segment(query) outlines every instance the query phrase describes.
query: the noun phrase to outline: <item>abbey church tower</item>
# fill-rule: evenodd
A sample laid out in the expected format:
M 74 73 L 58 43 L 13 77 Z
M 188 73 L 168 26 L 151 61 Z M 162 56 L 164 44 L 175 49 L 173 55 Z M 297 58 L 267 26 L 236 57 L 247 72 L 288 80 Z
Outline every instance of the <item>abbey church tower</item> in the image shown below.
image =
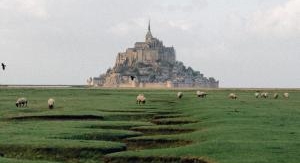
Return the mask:
M 151 33 L 150 21 L 149 19 L 148 27 L 148 31 L 145 38 L 145 42 L 151 42 L 151 41 L 153 37 Z
M 164 61 L 172 63 L 174 63 L 176 59 L 175 55 L 175 51 L 173 47 L 165 47 L 162 42 L 156 38 L 152 36 L 150 24 L 150 21 L 149 21 L 147 34 L 146 34 L 145 38 L 145 42 L 136 42 L 134 47 L 133 48 L 129 48 L 125 51 L 127 52 L 119 53 L 119 54 L 117 58 L 117 61 L 127 60 L 130 62 L 134 60 L 142 63 L 149 64 L 154 63 L 158 61 Z

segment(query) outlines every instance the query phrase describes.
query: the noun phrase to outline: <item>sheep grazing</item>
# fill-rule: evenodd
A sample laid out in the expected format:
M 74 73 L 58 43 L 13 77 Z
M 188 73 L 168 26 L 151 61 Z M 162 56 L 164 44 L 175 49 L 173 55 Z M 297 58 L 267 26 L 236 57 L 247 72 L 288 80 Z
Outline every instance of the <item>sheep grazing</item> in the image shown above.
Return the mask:
M 143 94 L 139 94 L 136 99 L 136 103 L 138 104 L 142 104 L 140 103 L 145 104 L 146 103 L 146 99 L 144 95 Z
M 48 105 L 49 109 L 53 109 L 54 107 L 55 100 L 51 98 L 49 98 L 48 101 Z
M 260 94 L 259 92 L 255 92 L 254 96 L 257 98 L 259 98 Z
M 263 92 L 260 94 L 261 98 L 268 98 L 268 93 L 267 92 Z
M 233 93 L 231 93 L 227 96 L 231 99 L 237 99 L 237 95 Z
M 205 92 L 198 91 L 196 92 L 197 96 L 202 98 L 206 97 L 207 93 Z
M 285 92 L 283 95 L 284 98 L 289 98 L 289 93 Z
M 274 93 L 273 98 L 276 99 L 279 97 L 278 93 Z
M 19 107 L 27 107 L 28 100 L 27 99 L 23 97 L 24 98 L 18 98 L 16 102 L 16 106 Z
M 177 94 L 177 98 L 181 99 L 183 97 L 183 93 L 182 92 L 178 92 Z

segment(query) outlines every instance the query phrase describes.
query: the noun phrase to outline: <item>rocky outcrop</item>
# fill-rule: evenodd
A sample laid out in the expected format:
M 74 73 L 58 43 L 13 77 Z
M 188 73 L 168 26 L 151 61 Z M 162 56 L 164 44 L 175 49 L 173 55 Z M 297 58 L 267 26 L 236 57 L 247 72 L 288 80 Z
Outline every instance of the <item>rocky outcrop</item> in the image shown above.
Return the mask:
M 147 35 L 146 33 L 145 42 L 136 42 L 133 48 L 129 48 L 124 52 L 118 53 L 115 64 L 113 68 L 109 68 L 105 74 L 100 75 L 100 77 L 91 78 L 88 80 L 88 84 L 91 85 L 107 87 L 203 87 L 218 88 L 219 82 L 212 78 L 207 78 L 202 74 L 198 71 L 194 71 L 191 67 L 187 67 L 181 62 L 176 60 L 175 50 L 174 47 L 164 47 L 163 42 L 152 36 L 149 23 Z

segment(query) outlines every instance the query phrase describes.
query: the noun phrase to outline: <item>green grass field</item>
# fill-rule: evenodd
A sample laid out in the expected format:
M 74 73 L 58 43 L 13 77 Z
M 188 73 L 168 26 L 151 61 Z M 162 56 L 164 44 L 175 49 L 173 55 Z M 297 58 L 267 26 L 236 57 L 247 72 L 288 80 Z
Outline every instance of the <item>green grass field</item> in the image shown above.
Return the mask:
M 268 90 L 269 93 L 278 93 L 289 92 L 291 98 L 285 99 L 281 96 L 277 99 L 255 99 L 254 94 L 255 90 L 207 90 L 208 96 L 204 99 L 196 97 L 195 90 L 182 90 L 184 96 L 180 100 L 175 97 L 178 90 L 115 89 L 62 88 L 1 88 L 0 89 L 0 163 L 36 163 L 83 162 L 93 163 L 100 162 L 186 162 L 221 163 L 299 163 L 300 157 L 300 90 Z M 18 97 L 26 97 L 29 103 L 27 108 L 17 108 L 14 103 Z M 144 93 L 147 99 L 146 105 L 137 105 L 134 100 L 139 93 Z M 50 96 L 56 100 L 54 110 L 48 110 L 47 101 Z M 231 92 L 235 92 L 238 96 L 237 100 L 228 99 L 227 95 Z

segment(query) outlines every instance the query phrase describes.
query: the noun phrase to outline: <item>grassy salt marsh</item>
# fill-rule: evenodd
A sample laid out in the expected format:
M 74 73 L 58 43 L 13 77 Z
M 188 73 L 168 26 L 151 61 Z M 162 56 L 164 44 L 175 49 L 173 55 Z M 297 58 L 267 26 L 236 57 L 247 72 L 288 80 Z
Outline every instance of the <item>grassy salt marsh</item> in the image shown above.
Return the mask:
M 88 162 L 187 162 L 229 163 L 270 163 L 278 163 L 283 162 L 298 163 L 300 159 L 300 90 L 266 90 L 270 93 L 276 93 L 290 92 L 290 99 L 285 99 L 281 96 L 277 99 L 255 99 L 254 94 L 255 90 L 245 90 L 241 89 L 235 90 L 226 89 L 216 90 L 207 90 L 208 96 L 204 99 L 196 97 L 195 90 L 180 90 L 185 94 L 180 100 L 175 97 L 178 90 L 115 89 L 56 88 L 0 88 L 0 162 L 15 163 L 23 162 L 27 163 Z M 27 108 L 17 108 L 14 104 L 18 97 L 26 97 L 29 102 Z M 147 99 L 146 105 L 137 105 L 134 100 L 139 93 L 144 93 Z M 50 96 L 56 100 L 55 109 L 49 110 L 47 106 L 47 100 Z M 238 100 L 231 100 L 226 97 L 231 92 L 235 92 L 238 96 Z

